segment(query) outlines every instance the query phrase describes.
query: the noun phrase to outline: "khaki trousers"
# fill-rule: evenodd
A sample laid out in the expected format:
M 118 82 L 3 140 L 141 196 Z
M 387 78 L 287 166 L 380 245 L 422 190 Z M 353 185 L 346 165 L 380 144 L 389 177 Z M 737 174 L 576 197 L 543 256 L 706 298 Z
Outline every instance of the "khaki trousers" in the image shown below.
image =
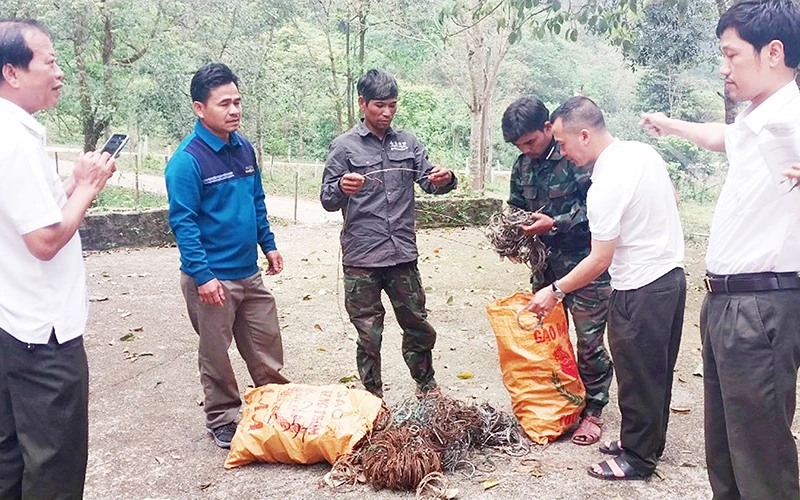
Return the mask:
M 182 272 L 181 277 L 181 288 L 186 301 L 188 314 L 193 327 L 200 337 L 198 363 L 205 399 L 206 427 L 212 429 L 235 421 L 241 404 L 241 399 L 228 353 L 232 340 L 236 339 L 236 345 L 256 386 L 272 383 L 288 383 L 287 379 L 279 373 L 283 365 L 283 352 L 276 307 L 274 297 L 264 286 L 260 272 L 242 280 L 220 280 L 225 289 L 225 302 L 222 308 L 201 303 L 194 279 Z

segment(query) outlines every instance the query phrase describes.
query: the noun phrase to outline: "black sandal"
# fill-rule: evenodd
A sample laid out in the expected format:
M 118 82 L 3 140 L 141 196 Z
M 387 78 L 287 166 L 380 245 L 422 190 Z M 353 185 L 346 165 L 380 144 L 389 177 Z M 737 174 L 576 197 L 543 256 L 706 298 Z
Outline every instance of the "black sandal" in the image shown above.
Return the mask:
M 610 441 L 607 443 L 602 443 L 599 447 L 599 451 L 604 454 L 609 455 L 617 456 L 621 454 L 624 450 L 621 444 L 621 441 L 617 440 L 618 441 Z
M 589 475 L 596 478 L 606 480 L 645 480 L 650 475 L 643 475 L 636 471 L 633 467 L 627 460 L 620 456 L 615 457 L 596 464 L 602 469 L 602 473 L 597 473 L 591 466 L 587 470 Z

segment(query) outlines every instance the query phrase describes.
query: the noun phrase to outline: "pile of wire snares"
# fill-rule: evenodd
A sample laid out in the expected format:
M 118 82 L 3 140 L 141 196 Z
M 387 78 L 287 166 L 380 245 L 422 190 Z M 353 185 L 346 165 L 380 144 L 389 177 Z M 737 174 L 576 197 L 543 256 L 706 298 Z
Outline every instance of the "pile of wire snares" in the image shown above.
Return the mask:
M 372 431 L 356 446 L 351 454 L 340 457 L 332 467 L 331 476 L 339 484 L 368 483 L 377 489 L 416 490 L 419 498 L 422 489 L 428 489 L 427 495 L 443 499 L 447 481 L 441 473 L 466 468 L 470 478 L 475 472 L 477 467 L 468 460 L 470 450 L 492 447 L 515 457 L 528 454 L 530 443 L 514 417 L 496 409 L 487 403 L 470 405 L 444 395 L 435 395 L 418 400 L 407 400 L 390 410 L 384 407 Z
M 534 273 L 544 269 L 549 252 L 545 244 L 536 235 L 526 235 L 519 226 L 531 224 L 536 221 L 532 213 L 515 207 L 511 207 L 505 211 L 493 214 L 486 229 L 486 235 L 495 251 L 501 256 L 516 258 L 528 265 Z

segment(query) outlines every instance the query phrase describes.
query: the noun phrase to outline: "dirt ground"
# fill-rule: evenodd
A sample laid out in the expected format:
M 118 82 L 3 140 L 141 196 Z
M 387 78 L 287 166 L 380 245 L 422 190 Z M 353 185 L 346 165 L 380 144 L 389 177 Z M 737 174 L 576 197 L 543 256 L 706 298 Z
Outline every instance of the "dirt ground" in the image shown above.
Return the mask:
M 92 304 L 86 342 L 90 365 L 90 452 L 86 488 L 86 499 L 132 498 L 187 499 L 278 498 L 406 499 L 414 494 L 372 490 L 368 485 L 341 492 L 319 484 L 329 465 L 299 466 L 255 464 L 230 471 L 222 469 L 227 452 L 215 446 L 203 423 L 202 396 L 196 361 L 197 337 L 190 326 L 179 289 L 178 251 L 176 247 L 91 253 L 86 260 Z M 541 462 L 542 478 L 516 471 L 522 459 L 499 455 L 473 455 L 478 471 L 470 478 L 458 473 L 447 477 L 463 499 L 574 499 L 603 498 L 692 499 L 711 498 L 704 465 L 702 430 L 702 378 L 692 375 L 700 360 L 698 323 L 703 245 L 687 247 L 688 299 L 682 347 L 676 370 L 673 405 L 666 451 L 656 476 L 645 482 L 606 483 L 589 477 L 584 469 L 604 457 L 593 447 L 579 447 L 564 438 L 546 447 L 534 446 L 528 456 Z M 499 260 L 487 246 L 479 229 L 419 231 L 420 267 L 428 295 L 429 318 L 440 334 L 434 353 L 437 380 L 454 398 L 486 402 L 510 412 L 510 400 L 501 380 L 495 341 L 483 307 L 490 301 L 527 288 L 527 268 Z M 338 258 L 338 223 L 316 225 L 273 225 L 286 265 L 283 274 L 265 280 L 278 299 L 286 361 L 284 374 L 296 383 L 331 384 L 356 373 L 354 334 L 343 309 Z M 413 395 L 414 386 L 400 355 L 400 331 L 389 311 L 382 355 L 387 402 L 391 405 Z M 604 414 L 606 438 L 617 438 L 621 418 L 616 403 L 616 387 L 612 387 L 611 403 Z M 231 354 L 242 391 L 250 381 L 241 358 L 232 347 Z M 499 485 L 485 492 L 480 482 L 490 477 L 499 479 Z M 468 371 L 475 377 L 464 381 L 456 375 Z M 132 332 L 134 340 L 120 340 Z

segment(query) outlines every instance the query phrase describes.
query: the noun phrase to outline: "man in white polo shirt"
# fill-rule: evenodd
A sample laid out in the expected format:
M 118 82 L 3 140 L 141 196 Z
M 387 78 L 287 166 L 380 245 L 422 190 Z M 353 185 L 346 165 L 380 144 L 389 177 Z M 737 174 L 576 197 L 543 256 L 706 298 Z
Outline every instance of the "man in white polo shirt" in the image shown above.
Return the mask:
M 714 213 L 706 259 L 706 295 L 700 320 L 703 349 L 705 398 L 705 435 L 707 470 L 715 499 L 799 499 L 797 447 L 792 432 L 800 351 L 800 190 L 800 166 L 789 164 L 800 161 L 800 92 L 794 78 L 800 59 L 800 5 L 787 0 L 740 1 L 721 16 L 717 28 L 723 60 L 720 70 L 731 98 L 751 103 L 729 126 L 721 123 L 691 123 L 669 118 L 662 114 L 643 114 L 641 125 L 657 135 L 675 134 L 708 149 L 726 153 L 729 164 L 727 176 Z
M 686 289 L 683 267 L 684 243 L 673 187 L 663 160 L 651 146 L 637 142 L 622 142 L 614 138 L 606 128 L 601 110 L 590 99 L 579 96 L 568 100 L 552 114 L 553 134 L 560 147 L 561 153 L 577 165 L 592 168 L 592 183 L 587 195 L 588 220 L 592 238 L 590 254 L 551 287 L 539 291 L 526 307 L 538 315 L 547 314 L 566 294 L 586 285 L 608 268 L 613 289 L 608 312 L 608 339 L 616 370 L 619 404 L 622 416 L 620 440 L 602 443 L 599 450 L 614 457 L 588 468 L 589 475 L 602 479 L 642 479 L 651 475 L 665 447 L 674 368 L 681 339 Z
M 45 128 L 30 115 L 56 105 L 64 76 L 55 60 L 55 52 L 46 30 L 33 20 L 0 20 L 0 219 L 0 422 L 0 499 L 78 499 L 82 497 L 87 458 L 88 434 L 88 367 L 82 337 L 87 318 L 87 296 L 80 238 L 77 231 L 86 211 L 116 167 L 108 154 L 90 153 L 78 156 L 73 175 L 62 183 L 45 151 Z

